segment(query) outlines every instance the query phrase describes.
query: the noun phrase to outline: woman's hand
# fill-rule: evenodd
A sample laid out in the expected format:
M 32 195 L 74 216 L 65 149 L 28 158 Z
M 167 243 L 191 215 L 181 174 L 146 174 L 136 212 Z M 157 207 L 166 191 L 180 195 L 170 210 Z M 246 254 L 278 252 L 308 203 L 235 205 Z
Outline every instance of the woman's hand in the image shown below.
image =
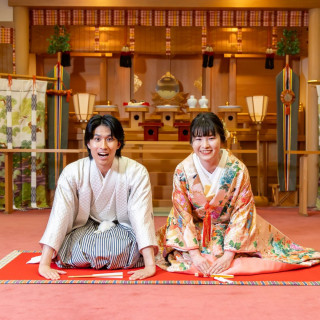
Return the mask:
M 154 254 L 154 247 L 150 246 L 151 247 L 146 247 L 140 250 L 142 254 L 144 259 L 145 267 L 144 269 L 140 269 L 136 271 L 129 271 L 128 274 L 132 274 L 132 276 L 130 276 L 129 280 L 139 280 L 147 278 L 153 276 L 156 272 L 156 268 Z
M 194 265 L 198 270 L 199 271 L 204 274 L 205 277 L 207 274 L 208 276 L 211 265 L 209 261 L 203 257 L 198 249 L 193 249 L 195 250 L 190 250 L 189 253 L 192 261 Z
M 225 251 L 223 255 L 215 261 L 213 263 L 209 270 L 209 274 L 211 275 L 214 274 L 221 274 L 221 273 L 229 268 L 234 258 L 235 254 L 235 252 L 229 251 Z
M 58 274 L 66 274 L 66 272 L 61 270 L 53 269 L 49 266 L 40 264 L 38 270 L 39 274 L 43 277 L 47 279 L 53 280 L 57 280 L 60 279 L 60 275 Z
M 146 266 L 145 268 L 137 270 L 138 271 L 129 271 L 128 274 L 132 274 L 129 278 L 129 280 L 140 280 L 153 276 L 156 272 L 156 267 L 155 265 L 153 266 Z
M 58 274 L 66 274 L 66 272 L 65 271 L 53 269 L 50 267 L 51 265 L 52 258 L 54 253 L 54 249 L 47 245 L 43 245 L 42 253 L 38 271 L 41 276 L 47 279 L 56 280 L 60 279 L 60 275 Z

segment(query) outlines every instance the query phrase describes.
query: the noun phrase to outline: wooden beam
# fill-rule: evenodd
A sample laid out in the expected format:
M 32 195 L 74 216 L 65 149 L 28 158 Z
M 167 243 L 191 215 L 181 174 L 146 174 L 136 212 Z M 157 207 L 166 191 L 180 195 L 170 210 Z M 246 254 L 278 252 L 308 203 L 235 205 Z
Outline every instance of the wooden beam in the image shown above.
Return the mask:
M 112 53 L 108 52 L 72 52 L 71 50 L 70 55 L 72 57 L 112 57 Z
M 318 150 L 291 150 L 289 151 L 285 151 L 286 154 L 290 154 L 305 155 L 313 154 L 320 155 L 320 151 Z
M 76 153 L 83 153 L 87 154 L 87 149 L 0 149 L 0 154 L 4 153 L 5 160 L 5 164 L 4 168 L 5 172 L 5 213 L 9 213 L 13 212 L 13 153 L 31 152 L 46 153 L 63 153 L 63 167 L 65 167 L 67 163 L 67 154 Z M 148 154 L 152 153 L 179 154 L 188 154 L 192 152 L 189 142 L 179 141 L 157 141 L 156 145 L 164 147 L 155 149 L 155 142 L 153 141 L 126 141 L 126 147 L 131 146 L 131 148 L 125 148 L 122 153 L 129 153 Z M 257 153 L 257 150 L 230 150 L 234 153 L 246 154 L 251 153 Z M 142 147 L 146 146 L 146 148 Z M 176 148 L 181 147 L 183 148 Z
M 6 77 L 11 76 L 13 78 L 29 79 L 33 79 L 33 76 L 27 75 L 14 74 L 4 73 L 0 73 L 0 78 L 2 77 Z M 51 82 L 57 81 L 57 78 L 53 78 L 41 76 L 35 76 L 35 79 L 38 80 L 53 81 Z
M 267 56 L 264 54 L 241 54 L 229 53 L 225 53 L 224 56 L 224 58 L 264 58 Z
M 320 85 L 320 80 L 308 80 L 308 84 L 319 85 Z
M 265 0 L 261 1 L 251 0 L 199 0 L 195 2 L 194 0 L 164 0 L 160 1 L 156 0 L 120 0 L 116 1 L 112 0 L 76 0 L 42 0 L 39 4 L 39 0 L 8 0 L 8 6 L 35 7 L 39 8 L 42 7 L 72 7 L 99 7 L 103 8 L 107 7 L 122 8 L 164 8 L 162 9 L 174 8 L 178 9 L 185 8 L 193 8 L 197 9 L 204 8 L 285 8 L 319 8 L 319 0 L 303 0 L 305 1 L 297 0 Z

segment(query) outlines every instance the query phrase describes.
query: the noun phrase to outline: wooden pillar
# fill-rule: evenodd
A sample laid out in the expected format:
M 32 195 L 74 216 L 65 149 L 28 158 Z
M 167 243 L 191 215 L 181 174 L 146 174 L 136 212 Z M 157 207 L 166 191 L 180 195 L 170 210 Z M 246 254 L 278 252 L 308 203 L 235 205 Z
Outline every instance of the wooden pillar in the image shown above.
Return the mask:
M 14 7 L 13 10 L 14 25 L 15 31 L 16 55 L 16 74 L 28 75 L 29 71 L 29 12 L 27 7 Z
M 236 58 L 232 57 L 231 56 L 229 63 L 229 101 L 228 101 L 230 105 L 236 105 Z
M 207 91 L 206 89 L 207 83 L 206 79 L 207 81 L 207 71 L 206 73 L 207 68 L 202 68 L 202 95 L 205 96 L 206 96 L 206 91 Z
M 307 169 L 307 165 L 308 157 L 310 157 L 310 155 L 303 155 L 300 157 L 299 176 L 299 214 L 306 216 L 308 216 L 307 207 L 307 198 L 308 194 L 307 189 L 308 189 L 307 184 L 308 184 L 307 177 L 308 170 Z
M 320 48 L 319 36 L 320 32 L 320 8 L 309 9 L 309 21 L 308 44 L 308 80 L 320 80 L 320 60 L 319 56 Z M 319 135 L 318 124 L 318 101 L 316 87 L 312 85 L 308 85 L 308 104 L 306 108 L 306 150 L 318 150 L 318 140 Z M 309 207 L 313 207 L 316 205 L 316 201 L 318 188 L 318 174 L 319 170 L 318 165 L 318 155 L 309 155 L 307 164 L 308 168 L 307 172 L 308 176 L 307 182 L 308 199 L 307 203 Z
M 134 98 L 134 59 L 132 56 L 132 61 L 131 63 L 132 65 L 130 69 L 130 100 L 133 100 Z
M 107 102 L 108 98 L 107 94 L 108 90 L 107 85 L 107 73 L 108 75 L 107 64 L 108 62 L 106 57 L 102 57 L 100 60 L 100 85 L 99 98 L 100 103 L 103 102 Z

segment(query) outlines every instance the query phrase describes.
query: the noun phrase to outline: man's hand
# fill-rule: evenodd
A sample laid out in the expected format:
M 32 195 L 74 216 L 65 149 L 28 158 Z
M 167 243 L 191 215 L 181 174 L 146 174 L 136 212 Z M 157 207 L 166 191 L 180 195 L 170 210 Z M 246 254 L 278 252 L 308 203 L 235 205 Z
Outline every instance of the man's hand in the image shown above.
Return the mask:
M 128 274 L 132 274 L 132 276 L 130 276 L 129 280 L 139 280 L 147 278 L 153 276 L 156 272 L 156 268 L 154 254 L 154 247 L 150 246 L 151 247 L 146 247 L 141 250 L 144 259 L 145 267 L 144 269 L 140 269 L 136 271 L 129 271 Z
M 41 265 L 40 263 L 38 270 L 39 274 L 43 277 L 47 279 L 53 280 L 57 280 L 60 279 L 60 274 L 66 274 L 66 272 L 61 270 L 52 269 L 51 267 L 46 265 Z
M 129 271 L 128 274 L 132 274 L 129 279 L 130 280 L 140 280 L 153 276 L 156 272 L 156 266 L 146 266 L 145 268 L 137 270 L 138 271 Z
M 43 245 L 42 252 L 42 254 L 38 270 L 39 274 L 43 277 L 47 279 L 56 280 L 60 279 L 60 275 L 58 274 L 66 274 L 66 272 L 61 270 L 52 269 L 51 267 L 51 263 L 54 251 L 54 249 L 47 245 Z

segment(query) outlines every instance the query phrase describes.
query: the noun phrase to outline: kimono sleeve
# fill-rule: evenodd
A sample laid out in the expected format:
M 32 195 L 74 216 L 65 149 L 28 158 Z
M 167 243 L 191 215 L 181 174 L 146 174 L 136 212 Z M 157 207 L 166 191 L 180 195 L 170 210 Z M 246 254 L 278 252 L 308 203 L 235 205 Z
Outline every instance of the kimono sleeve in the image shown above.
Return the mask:
M 78 209 L 78 203 L 77 190 L 75 182 L 70 181 L 64 171 L 60 175 L 55 193 L 54 201 L 47 226 L 43 236 L 40 241 L 40 245 L 47 245 L 51 247 L 55 250 L 55 256 L 60 248 L 65 238 L 66 234 L 72 230 L 73 225 Z
M 232 202 L 230 220 L 228 227 L 225 234 L 224 245 L 224 250 L 236 252 L 253 252 L 257 251 L 256 232 L 256 210 L 254 202 L 254 198 L 252 193 L 249 174 L 246 167 L 244 168 L 235 179 L 235 187 L 236 189 L 233 196 L 235 198 Z
M 156 254 L 158 249 L 155 233 L 155 230 L 153 214 L 152 197 L 151 186 L 148 172 L 145 167 L 137 163 L 131 167 L 129 176 L 130 178 L 130 186 L 128 202 L 128 214 L 130 222 L 136 237 L 139 249 L 140 250 L 146 247 L 153 246 Z
M 173 192 L 172 196 L 173 206 L 167 221 L 166 240 L 166 245 L 177 249 L 183 251 L 187 251 L 199 248 L 199 244 L 196 229 L 193 221 L 192 210 L 192 206 L 189 200 L 188 195 L 186 174 L 182 169 L 177 167 L 174 174 L 173 183 Z

